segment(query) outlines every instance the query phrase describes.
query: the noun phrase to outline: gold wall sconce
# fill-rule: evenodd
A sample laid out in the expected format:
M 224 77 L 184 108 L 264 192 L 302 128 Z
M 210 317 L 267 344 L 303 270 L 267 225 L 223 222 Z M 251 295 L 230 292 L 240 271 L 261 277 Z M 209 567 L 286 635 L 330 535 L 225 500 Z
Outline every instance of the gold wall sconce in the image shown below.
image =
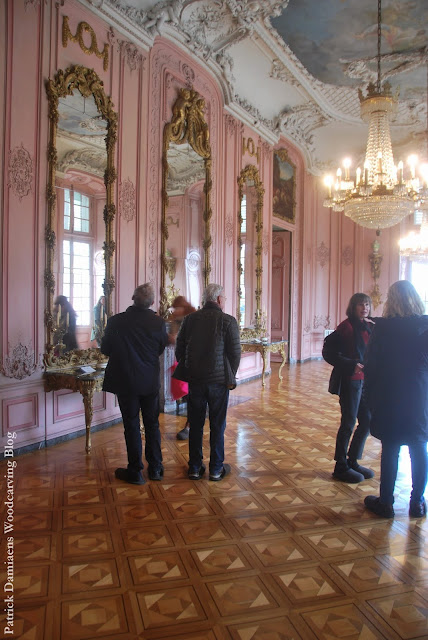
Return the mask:
M 373 308 L 376 309 L 382 302 L 382 298 L 378 283 L 380 277 L 381 271 L 381 264 L 384 256 L 380 252 L 380 243 L 377 235 L 372 244 L 372 253 L 369 254 L 369 260 L 371 269 L 371 273 L 374 283 L 373 289 L 369 294 L 372 300 Z

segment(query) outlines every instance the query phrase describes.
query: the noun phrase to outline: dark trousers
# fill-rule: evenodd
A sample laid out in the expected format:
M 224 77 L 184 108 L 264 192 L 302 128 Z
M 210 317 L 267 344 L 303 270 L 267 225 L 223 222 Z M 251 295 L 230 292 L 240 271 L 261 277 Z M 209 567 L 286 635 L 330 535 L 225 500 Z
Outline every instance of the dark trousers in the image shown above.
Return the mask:
M 394 488 L 397 476 L 399 455 L 401 445 L 393 442 L 382 441 L 381 468 L 380 491 L 380 501 L 385 504 L 392 505 L 394 502 Z M 427 483 L 428 464 L 427 447 L 427 443 L 418 442 L 414 444 L 408 445 L 411 459 L 412 485 L 412 490 L 410 498 L 411 502 L 418 503 L 422 501 Z
M 154 471 L 160 470 L 162 466 L 161 439 L 159 427 L 159 392 L 153 394 L 142 396 L 121 394 L 117 396 L 123 420 L 128 459 L 128 470 L 136 472 L 140 472 L 144 466 L 142 460 L 142 444 L 140 428 L 140 412 L 141 410 L 143 420 L 145 435 L 145 457 L 150 468 Z
M 363 396 L 363 380 L 342 379 L 340 397 L 341 417 L 341 421 L 336 440 L 335 459 L 340 470 L 347 468 L 347 458 L 353 463 L 362 457 L 365 443 L 370 431 L 370 412 Z M 357 419 L 358 424 L 355 430 L 350 447 L 349 444 Z
M 189 472 L 198 472 L 201 466 L 203 458 L 203 432 L 207 406 L 209 409 L 210 433 L 210 456 L 209 473 L 215 475 L 222 471 L 224 459 L 224 436 L 229 395 L 229 389 L 223 384 L 193 384 L 189 385 L 188 402 L 188 417 L 190 426 L 189 439 Z

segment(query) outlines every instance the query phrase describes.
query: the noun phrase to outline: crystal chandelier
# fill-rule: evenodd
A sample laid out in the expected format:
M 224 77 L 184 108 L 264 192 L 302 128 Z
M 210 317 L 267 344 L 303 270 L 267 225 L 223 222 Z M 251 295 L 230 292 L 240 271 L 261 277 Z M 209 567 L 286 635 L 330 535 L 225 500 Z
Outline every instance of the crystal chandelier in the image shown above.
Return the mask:
M 416 156 L 409 157 L 410 175 L 405 179 L 402 161 L 397 168 L 394 164 L 389 125 L 389 119 L 396 113 L 397 101 L 392 95 L 389 83 L 385 83 L 382 91 L 380 69 L 381 51 L 381 0 L 378 0 L 378 24 L 377 83 L 368 84 L 366 98 L 359 89 L 362 119 L 369 122 L 369 131 L 363 172 L 357 167 L 355 179 L 350 178 L 350 160 L 344 160 L 344 176 L 341 169 L 337 170 L 336 179 L 328 175 L 323 181 L 329 191 L 323 205 L 337 211 L 342 211 L 358 225 L 378 230 L 390 227 L 398 223 L 413 211 L 419 188 L 419 180 L 416 176 Z

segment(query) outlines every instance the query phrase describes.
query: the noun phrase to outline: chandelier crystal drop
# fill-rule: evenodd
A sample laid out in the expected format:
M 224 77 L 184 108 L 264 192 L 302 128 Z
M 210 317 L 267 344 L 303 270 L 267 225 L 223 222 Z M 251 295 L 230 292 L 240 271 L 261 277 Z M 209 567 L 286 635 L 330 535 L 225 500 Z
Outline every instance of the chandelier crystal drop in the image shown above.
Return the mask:
M 389 83 L 385 83 L 382 90 L 380 77 L 381 9 L 381 0 L 378 0 L 378 75 L 376 84 L 369 83 L 365 98 L 359 88 L 362 119 L 368 122 L 369 128 L 364 167 L 357 168 L 355 178 L 350 177 L 350 160 L 344 160 L 344 176 L 340 167 L 337 171 L 335 180 L 332 176 L 326 176 L 324 183 L 329 191 L 323 205 L 337 211 L 342 211 L 357 224 L 364 227 L 378 230 L 394 226 L 414 211 L 420 185 L 415 171 L 417 159 L 414 155 L 409 158 L 410 174 L 405 178 L 403 162 L 395 166 L 393 157 L 389 124 L 397 109 L 397 99 L 392 95 Z

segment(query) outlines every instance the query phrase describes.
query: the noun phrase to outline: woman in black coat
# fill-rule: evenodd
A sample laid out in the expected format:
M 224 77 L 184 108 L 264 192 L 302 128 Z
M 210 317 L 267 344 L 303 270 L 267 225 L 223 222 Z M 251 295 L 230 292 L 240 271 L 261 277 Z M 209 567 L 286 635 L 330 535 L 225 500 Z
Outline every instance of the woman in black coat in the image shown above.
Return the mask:
M 394 283 L 389 289 L 382 318 L 377 318 L 373 333 L 366 352 L 365 369 L 365 394 L 372 415 L 370 428 L 371 434 L 382 442 L 380 496 L 367 496 L 364 501 L 367 508 L 381 517 L 393 518 L 394 489 L 397 473 L 400 447 L 406 444 L 409 448 L 412 470 L 412 488 L 409 511 L 410 517 L 423 517 L 426 513 L 424 494 L 427 482 L 428 461 L 427 454 L 428 426 L 428 316 L 424 314 L 424 305 L 412 284 L 405 280 Z

